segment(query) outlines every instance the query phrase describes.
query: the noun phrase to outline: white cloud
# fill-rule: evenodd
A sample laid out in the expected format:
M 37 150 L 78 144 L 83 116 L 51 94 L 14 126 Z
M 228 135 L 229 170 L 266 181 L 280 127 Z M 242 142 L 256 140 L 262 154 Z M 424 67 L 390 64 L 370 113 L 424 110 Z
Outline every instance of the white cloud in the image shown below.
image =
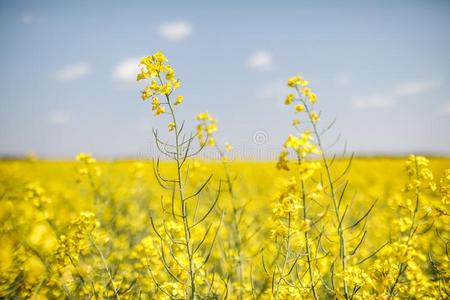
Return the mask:
M 252 69 L 262 71 L 271 69 L 273 65 L 272 58 L 272 56 L 270 52 L 265 50 L 259 50 L 251 55 L 248 59 L 247 62 L 248 67 Z
M 71 123 L 72 119 L 71 114 L 67 112 L 63 111 L 54 111 L 49 114 L 47 119 L 48 123 L 52 124 L 53 125 L 65 125 Z
M 139 72 L 139 68 L 138 63 L 139 65 L 140 58 L 136 57 L 129 57 L 120 61 L 115 67 L 112 75 L 115 80 L 127 83 L 131 82 L 135 82 L 136 80 L 137 73 Z
M 399 97 L 402 96 L 413 96 L 424 93 L 425 92 L 433 90 L 441 84 L 441 82 L 436 80 L 425 80 L 423 81 L 407 82 L 394 87 L 393 91 L 392 91 L 394 95 Z
M 173 22 L 170 22 L 161 24 L 161 26 L 159 26 L 158 31 L 159 35 L 166 39 L 170 41 L 179 41 L 184 39 L 190 36 L 192 32 L 192 26 L 190 22 L 184 21 L 177 21 Z
M 34 14 L 29 12 L 25 12 L 27 13 L 23 13 L 19 18 L 19 21 L 23 24 L 27 25 L 34 24 L 38 23 L 42 21 L 42 18 L 41 18 Z
M 435 89 L 441 85 L 441 81 L 437 80 L 424 80 L 420 81 L 414 81 L 402 83 L 395 86 L 389 90 L 384 92 L 376 93 L 365 96 L 360 96 L 354 97 L 352 103 L 353 107 L 360 109 L 367 109 L 371 108 L 376 109 L 381 109 L 390 107 L 394 105 L 399 101 L 407 98 L 417 96 Z
M 60 80 L 61 81 L 68 81 L 78 79 L 84 77 L 88 75 L 90 71 L 90 65 L 87 63 L 79 63 L 77 64 L 71 65 L 66 67 L 62 69 L 56 73 L 56 79 Z
M 393 105 L 393 99 L 391 95 L 385 94 L 386 95 L 380 94 L 375 94 L 364 97 L 353 98 L 352 106 L 359 109 L 376 108 L 378 109 L 387 108 Z

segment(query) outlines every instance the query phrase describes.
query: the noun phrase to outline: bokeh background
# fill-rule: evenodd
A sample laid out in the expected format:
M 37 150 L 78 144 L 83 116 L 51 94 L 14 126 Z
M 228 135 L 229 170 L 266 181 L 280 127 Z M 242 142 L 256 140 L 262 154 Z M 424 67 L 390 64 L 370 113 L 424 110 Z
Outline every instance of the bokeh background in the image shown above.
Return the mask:
M 312 81 L 311 87 L 318 95 L 318 104 L 325 124 L 337 118 L 329 143 L 341 132 L 343 138 L 337 148 L 347 141 L 347 149 L 361 155 L 401 155 L 411 153 L 434 155 L 450 155 L 450 1 L 184 1 L 10 1 L 0 0 L 0 156 L 16 156 L 31 153 L 47 158 L 70 158 L 80 151 L 91 151 L 96 157 L 111 158 L 152 156 L 153 151 L 151 127 L 165 128 L 165 123 L 153 117 L 149 104 L 140 100 L 141 85 L 134 81 L 139 58 L 161 49 L 168 57 L 182 82 L 181 92 L 185 97 L 185 103 L 180 112 L 182 118 L 193 122 L 194 114 L 207 110 L 219 119 L 218 140 L 232 142 L 236 156 L 245 159 L 270 159 L 276 155 L 290 129 L 292 113 L 282 105 L 288 90 L 285 83 L 288 76 L 300 74 Z

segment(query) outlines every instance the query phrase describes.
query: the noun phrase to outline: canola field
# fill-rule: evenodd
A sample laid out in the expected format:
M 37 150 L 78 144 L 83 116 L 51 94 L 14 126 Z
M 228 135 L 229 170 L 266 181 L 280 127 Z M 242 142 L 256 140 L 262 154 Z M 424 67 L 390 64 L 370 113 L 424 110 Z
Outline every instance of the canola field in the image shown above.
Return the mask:
M 167 119 L 167 128 L 154 131 L 155 143 L 161 155 L 153 161 L 98 161 L 88 153 L 80 153 L 74 161 L 48 161 L 32 159 L 0 162 L 0 299 L 19 299 L 448 299 L 450 291 L 449 252 L 450 158 L 427 158 L 422 156 L 361 158 L 337 158 L 327 152 L 321 140 L 329 125 L 321 124 L 316 95 L 309 87 L 310 83 L 298 75 L 288 79 L 287 84 L 292 90 L 283 102 L 293 109 L 292 130 L 281 147 L 278 161 L 269 162 L 233 161 L 227 157 L 232 148 L 230 143 L 221 143 L 216 119 L 208 112 L 198 114 L 196 132 L 191 134 L 185 129 L 183 120 L 177 120 L 177 111 L 189 102 L 177 93 L 180 83 L 164 55 L 159 52 L 142 59 L 137 79 L 148 84 L 141 93 L 145 106 L 149 99 L 155 117 Z M 217 162 L 199 159 L 205 146 L 214 149 L 220 158 Z
M 83 162 L 5 161 L 0 163 L 0 211 L 1 237 L 0 264 L 1 296 L 8 298 L 115 298 L 134 299 L 171 298 L 159 290 L 153 278 L 169 293 L 184 297 L 185 287 L 171 276 L 165 268 L 164 259 L 174 273 L 183 279 L 183 269 L 170 257 L 170 251 L 178 251 L 175 241 L 182 230 L 172 217 L 168 206 L 166 228 L 162 228 L 161 189 L 155 178 L 152 162 L 136 161 L 97 162 L 90 164 L 87 173 Z M 399 278 L 395 288 L 395 295 L 405 297 L 444 299 L 448 288 L 448 218 L 446 210 L 448 203 L 443 203 L 439 190 L 423 193 L 417 214 L 417 230 L 409 241 L 405 240 L 410 227 L 409 210 L 413 201 L 410 193 L 403 190 L 410 179 L 406 173 L 403 158 L 355 158 L 348 176 L 349 184 L 347 193 L 353 198 L 347 226 L 362 217 L 374 200 L 378 199 L 369 216 L 360 227 L 345 233 L 348 238 L 348 272 L 344 275 L 336 264 L 335 283 L 347 277 L 351 290 L 358 289 L 357 298 L 385 298 L 396 279 L 401 268 L 406 268 Z M 214 232 L 222 220 L 208 263 L 197 272 L 200 293 L 223 299 L 227 292 L 230 299 L 271 299 L 272 285 L 277 283 L 282 270 L 283 240 L 275 235 L 274 210 L 283 193 L 295 192 L 290 175 L 275 169 L 275 162 L 232 162 L 229 170 L 234 179 L 233 190 L 236 200 L 224 189 L 219 198 L 216 210 L 210 214 L 206 223 Z M 315 231 L 310 233 L 313 252 L 319 251 L 313 265 L 317 280 L 315 285 L 320 298 L 329 298 L 327 288 L 332 288 L 332 264 L 340 252 L 333 228 L 332 214 L 329 222 L 322 223 L 331 228 L 316 228 L 323 236 L 319 248 Z M 293 235 L 288 268 L 296 261 L 294 270 L 285 269 L 283 275 L 293 282 L 302 282 L 304 287 L 292 286 L 283 280 L 280 285 L 279 299 L 297 299 L 296 291 L 305 292 L 304 298 L 309 298 L 305 288 L 311 282 L 305 273 L 307 261 L 302 257 L 305 240 Z M 226 176 L 220 163 L 194 161 L 195 167 L 188 177 L 196 187 L 211 173 L 215 174 L 211 180 L 211 189 L 198 199 L 201 206 L 208 207 L 214 199 L 219 180 Z M 430 160 L 430 168 L 439 180 L 450 166 L 450 159 L 437 158 Z M 174 241 L 165 248 L 152 228 L 151 217 L 163 238 L 173 237 Z M 192 233 L 192 239 L 200 243 L 207 226 Z M 360 239 L 366 235 L 360 252 L 351 255 Z M 335 162 L 338 169 L 343 169 L 349 160 L 340 160 Z M 377 254 L 363 263 L 358 262 L 383 246 Z M 319 214 L 310 212 L 310 218 L 315 221 L 323 211 L 319 210 Z M 210 237 L 205 243 L 208 248 L 213 241 Z M 180 253 L 180 264 L 186 263 Z M 164 167 L 175 169 L 168 162 Z

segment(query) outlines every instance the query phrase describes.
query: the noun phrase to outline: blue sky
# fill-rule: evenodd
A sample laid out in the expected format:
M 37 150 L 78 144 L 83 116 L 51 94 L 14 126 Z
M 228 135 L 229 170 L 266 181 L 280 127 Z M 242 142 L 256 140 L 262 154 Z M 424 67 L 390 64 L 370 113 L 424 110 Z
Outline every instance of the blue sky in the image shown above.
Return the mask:
M 192 123 L 195 113 L 207 110 L 219 119 L 218 140 L 232 142 L 236 156 L 255 158 L 275 154 L 289 132 L 293 113 L 282 105 L 286 92 L 285 79 L 298 73 L 312 81 L 312 89 L 316 91 L 324 124 L 336 117 L 336 124 L 326 141 L 331 142 L 340 133 L 351 151 L 361 154 L 405 154 L 409 153 L 450 154 L 450 1 L 325 1 L 188 1 L 177 3 L 173 1 L 0 1 L 0 126 L 0 155 L 14 155 L 32 152 L 42 157 L 72 157 L 80 151 L 88 151 L 99 157 L 147 156 L 154 152 L 151 127 L 165 127 L 164 122 L 153 117 L 149 104 L 140 101 L 139 92 L 142 86 L 134 82 L 135 64 L 139 57 L 163 50 L 176 69 L 182 83 L 181 93 L 185 95 L 185 104 L 180 111 L 181 117 Z

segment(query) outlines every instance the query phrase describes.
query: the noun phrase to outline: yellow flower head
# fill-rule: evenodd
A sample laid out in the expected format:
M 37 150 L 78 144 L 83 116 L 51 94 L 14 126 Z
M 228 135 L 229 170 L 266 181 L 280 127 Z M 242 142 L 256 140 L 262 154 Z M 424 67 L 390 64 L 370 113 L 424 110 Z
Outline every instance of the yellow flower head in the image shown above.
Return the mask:
M 174 122 L 172 122 L 168 124 L 168 128 L 169 132 L 174 130 L 176 126 Z
M 160 86 L 159 90 L 162 95 L 169 95 L 172 90 L 172 89 L 169 84 L 165 84 L 161 86 Z
M 183 103 L 184 97 L 180 95 L 179 94 L 176 98 L 176 100 L 174 104 L 177 105 L 179 105 Z
M 288 95 L 285 100 L 285 104 L 288 105 L 292 103 L 294 99 L 294 95 L 292 93 Z
M 302 77 L 298 75 L 295 76 L 291 77 L 290 77 L 287 82 L 289 87 L 293 87 L 300 86 L 304 87 L 308 85 L 309 83 L 310 82 L 306 80 Z
M 277 169 L 284 170 L 289 170 L 288 163 L 288 158 L 289 152 L 285 150 L 282 150 L 279 156 L 278 161 L 276 165 Z
M 180 81 L 175 78 L 175 71 L 172 66 L 167 64 L 167 59 L 161 51 L 159 51 L 152 55 L 142 58 L 139 64 L 141 68 L 137 75 L 137 81 L 148 79 L 149 83 L 142 92 L 141 99 L 145 100 L 151 97 L 162 95 L 166 98 L 176 89 L 180 86 Z M 152 102 L 152 109 L 157 116 L 165 112 L 165 108 L 159 104 L 159 100 L 157 100 Z M 183 101 L 183 97 L 178 95 L 173 105 L 180 105 Z M 164 103 L 169 105 L 172 103 Z
M 310 114 L 310 118 L 313 123 L 317 123 L 320 119 L 320 117 L 316 112 L 312 111 Z
M 205 141 L 203 137 L 206 136 L 208 139 L 208 145 L 211 146 L 215 146 L 215 141 L 213 137 L 213 133 L 218 130 L 217 125 L 217 120 L 211 115 L 207 112 L 205 112 L 197 114 L 196 119 L 200 122 L 197 126 L 196 128 L 197 134 L 199 141 L 202 146 L 204 145 Z
M 157 116 L 164 113 L 165 112 L 165 108 L 161 106 L 158 106 L 154 111 L 155 115 Z
M 303 104 L 299 104 L 295 106 L 295 111 L 298 112 L 302 112 L 306 109 L 305 108 Z
M 167 59 L 162 52 L 163 51 L 159 51 L 155 53 L 152 57 L 156 63 L 163 64 L 163 63 L 168 61 Z

